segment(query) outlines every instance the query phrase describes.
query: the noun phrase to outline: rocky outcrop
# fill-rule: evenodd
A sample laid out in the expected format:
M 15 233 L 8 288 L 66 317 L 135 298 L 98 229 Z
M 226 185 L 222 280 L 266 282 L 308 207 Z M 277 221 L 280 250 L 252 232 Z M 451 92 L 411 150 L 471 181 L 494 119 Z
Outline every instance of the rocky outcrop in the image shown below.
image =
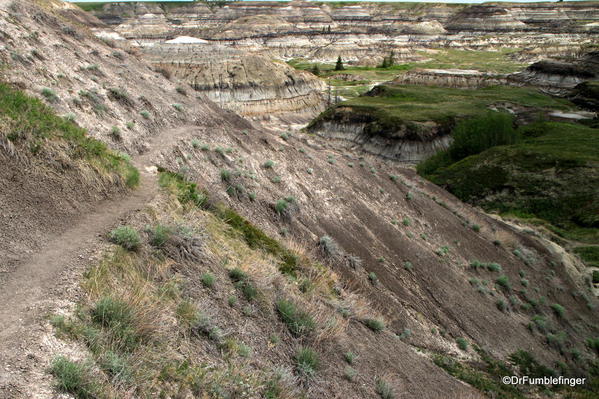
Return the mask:
M 599 79 L 599 51 L 591 51 L 576 57 L 556 60 L 552 59 L 544 60 L 533 64 L 523 71 L 510 75 L 510 81 L 523 85 L 537 86 L 546 92 L 556 95 L 564 96 L 571 93 L 572 89 L 583 82 L 595 80 Z
M 182 81 L 187 83 L 194 89 L 223 107 L 245 116 L 277 115 L 281 116 L 293 114 L 293 120 L 308 120 L 324 109 L 324 83 L 310 73 L 296 70 L 281 62 L 274 62 L 261 56 L 248 54 L 224 46 L 180 40 L 173 43 L 164 43 L 144 48 L 147 57 L 156 68 L 164 71 Z
M 451 142 L 450 131 L 450 126 L 445 126 L 433 121 L 424 122 L 408 121 L 394 121 L 388 124 L 382 124 L 378 118 L 370 113 L 353 107 L 341 105 L 330 109 L 323 113 L 308 126 L 307 130 L 327 138 L 336 140 L 349 146 L 358 146 L 366 152 L 386 158 L 406 162 L 417 162 L 427 158 L 439 151 L 447 148 Z
M 496 85 L 503 85 L 508 83 L 506 75 L 485 73 L 475 70 L 468 70 L 450 69 L 446 70 L 438 69 L 415 69 L 397 77 L 393 82 L 395 84 L 410 84 L 417 85 L 438 86 L 456 88 L 478 88 Z
M 500 32 L 529 31 L 552 32 L 599 32 L 596 25 L 599 20 L 599 16 L 596 5 L 591 2 L 570 2 L 557 5 L 553 3 L 520 4 L 516 3 L 507 5 L 499 4 L 486 4 L 470 6 L 461 10 L 450 19 L 446 25 L 446 29 L 453 31 L 481 31 Z
M 521 48 L 524 62 L 535 62 L 552 52 L 562 54 L 593 41 L 598 33 L 599 9 L 590 2 L 515 4 L 504 5 L 488 4 L 470 6 L 446 4 L 362 3 L 343 4 L 303 2 L 294 1 L 289 3 L 271 2 L 238 2 L 211 9 L 201 2 L 191 4 L 141 3 L 111 3 L 94 13 L 123 36 L 140 44 L 152 43 L 183 35 L 198 37 L 245 51 L 280 59 L 305 58 L 329 62 L 334 61 L 340 55 L 349 62 L 365 65 L 374 65 L 391 51 L 395 52 L 398 61 L 407 62 L 423 60 L 418 50 L 443 47 L 491 50 L 503 47 Z M 499 38 L 491 32 L 502 32 Z

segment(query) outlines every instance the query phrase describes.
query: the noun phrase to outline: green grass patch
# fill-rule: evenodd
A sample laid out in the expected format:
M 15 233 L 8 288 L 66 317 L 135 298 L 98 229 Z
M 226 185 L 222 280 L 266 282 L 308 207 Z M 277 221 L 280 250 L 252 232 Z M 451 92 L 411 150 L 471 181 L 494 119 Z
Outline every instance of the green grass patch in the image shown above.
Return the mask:
M 96 380 L 88 366 L 81 363 L 72 361 L 64 357 L 60 356 L 53 360 L 50 369 L 50 373 L 55 377 L 57 390 L 71 394 L 78 399 L 97 399 L 106 397 L 103 393 L 101 384 Z
M 587 246 L 585 247 L 578 247 L 574 248 L 573 252 L 579 256 L 587 266 L 595 267 L 599 267 L 599 246 Z
M 53 110 L 38 99 L 31 97 L 20 91 L 15 89 L 4 83 L 0 83 L 0 117 L 7 128 L 4 131 L 8 140 L 16 144 L 23 144 L 29 146 L 33 154 L 39 153 L 43 148 L 45 142 L 66 142 L 68 146 L 63 146 L 64 150 L 71 159 L 84 159 L 91 165 L 106 173 L 114 173 L 120 176 L 130 188 L 137 185 L 139 181 L 139 173 L 126 158 L 109 150 L 105 144 L 88 136 L 86 131 L 75 124 L 73 120 L 57 116 Z
M 120 245 L 124 248 L 128 250 L 134 251 L 138 249 L 141 242 L 139 234 L 135 229 L 129 226 L 120 226 L 110 232 L 108 236 L 110 241 L 116 244 Z
M 280 300 L 276 302 L 276 308 L 282 320 L 287 326 L 292 334 L 296 337 L 312 334 L 316 328 L 316 323 L 310 314 L 304 311 L 300 310 L 296 304 L 290 301 L 284 300 Z
M 599 194 L 596 189 L 599 185 L 599 153 L 594 149 L 599 148 L 599 130 L 576 124 L 545 122 L 521 128 L 522 138 L 516 144 L 495 146 L 453 163 L 448 152 L 442 152 L 418 166 L 420 173 L 433 182 L 444 187 L 464 201 L 481 206 L 486 210 L 498 212 L 525 219 L 535 224 L 540 224 L 562 237 L 589 243 L 599 243 Z M 594 250 L 579 250 L 588 261 L 597 262 Z

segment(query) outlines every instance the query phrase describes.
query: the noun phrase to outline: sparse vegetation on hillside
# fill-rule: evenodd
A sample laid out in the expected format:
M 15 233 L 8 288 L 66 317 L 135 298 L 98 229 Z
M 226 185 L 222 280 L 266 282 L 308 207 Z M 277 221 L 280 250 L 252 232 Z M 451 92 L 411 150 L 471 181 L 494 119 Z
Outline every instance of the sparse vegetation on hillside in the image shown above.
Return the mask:
M 3 121 L 3 128 L 0 132 L 0 138 L 5 139 L 17 146 L 29 147 L 30 151 L 35 155 L 47 150 L 51 153 L 53 151 L 64 151 L 66 156 L 75 161 L 79 159 L 84 160 L 104 173 L 119 175 L 130 188 L 137 185 L 139 181 L 139 172 L 123 157 L 109 150 L 105 144 L 88 136 L 87 132 L 72 121 L 58 116 L 48 107 L 39 100 L 28 96 L 4 83 L 0 83 L 0 117 Z M 54 147 L 57 142 L 67 143 L 66 148 L 59 150 Z

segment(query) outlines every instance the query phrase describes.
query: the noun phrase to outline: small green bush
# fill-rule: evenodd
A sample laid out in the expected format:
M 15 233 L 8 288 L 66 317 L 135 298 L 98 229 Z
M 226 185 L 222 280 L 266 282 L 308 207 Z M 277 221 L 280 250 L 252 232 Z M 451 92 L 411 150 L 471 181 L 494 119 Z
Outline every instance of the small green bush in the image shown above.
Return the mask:
M 496 302 L 496 307 L 502 312 L 507 310 L 507 305 L 506 301 L 502 299 L 498 299 Z
M 377 275 L 373 272 L 371 272 L 368 274 L 368 278 L 372 284 L 376 284 L 378 283 L 378 279 Z
M 109 233 L 109 240 L 114 243 L 120 245 L 127 250 L 134 251 L 138 249 L 141 243 L 139 234 L 136 230 L 129 226 L 120 226 Z
M 206 272 L 201 275 L 200 280 L 203 285 L 208 288 L 213 288 L 215 283 L 215 277 L 212 273 Z
M 232 178 L 232 172 L 228 170 L 224 169 L 221 169 L 220 172 L 220 176 L 222 181 L 226 182 L 230 182 Z
M 511 288 L 511 284 L 510 286 L 509 278 L 505 275 L 503 275 L 496 279 L 496 284 L 505 289 L 510 290 Z
M 394 393 L 391 387 L 387 382 L 380 378 L 377 378 L 375 382 L 375 390 L 378 395 L 383 399 L 394 399 L 395 397 Z
M 300 375 L 307 377 L 311 377 L 315 376 L 320 364 L 320 360 L 318 355 L 312 348 L 303 347 L 298 350 L 295 357 L 296 363 L 296 367 Z
M 344 358 L 347 363 L 351 365 L 353 365 L 356 359 L 357 359 L 357 355 L 354 353 L 350 351 L 349 351 L 344 354 Z
M 561 305 L 557 303 L 551 305 L 551 309 L 555 312 L 558 317 L 563 318 L 565 315 L 565 308 Z
M 101 369 L 105 372 L 114 380 L 122 382 L 129 382 L 132 376 L 132 372 L 129 365 L 127 361 L 123 356 L 116 353 L 112 351 L 107 351 L 101 358 L 99 362 Z
M 297 337 L 310 334 L 316 329 L 316 323 L 310 314 L 297 308 L 297 305 L 290 301 L 284 300 L 280 300 L 276 302 L 276 308 L 282 320 L 287 326 L 292 334 Z
M 245 272 L 238 268 L 235 268 L 230 270 L 228 274 L 232 281 L 236 282 L 248 280 L 248 276 Z
M 274 167 L 275 163 L 275 162 L 271 160 L 266 160 L 268 161 L 264 162 L 263 167 L 267 169 L 272 169 Z
M 176 111 L 181 112 L 183 111 L 183 106 L 181 104 L 175 103 L 173 104 L 172 105 L 172 106 Z
M 50 369 L 50 373 L 56 378 L 56 387 L 59 391 L 71 394 L 78 399 L 96 399 L 102 395 L 102 390 L 100 384 L 94 380 L 91 374 L 91 370 L 86 366 L 76 362 L 71 361 L 64 357 L 60 356 L 53 360 Z
M 468 347 L 468 343 L 467 340 L 461 337 L 460 337 L 456 339 L 456 342 L 460 350 L 465 351 L 466 351 Z
M 55 92 L 51 89 L 46 87 L 41 90 L 41 94 L 50 102 L 55 102 L 59 99 Z
M 480 225 L 476 224 L 473 224 L 472 226 L 472 230 L 476 232 L 479 232 L 481 228 Z
M 334 257 L 338 256 L 340 254 L 340 250 L 337 244 L 330 236 L 326 235 L 323 236 L 319 238 L 319 245 L 327 256 Z
M 238 299 L 235 295 L 232 295 L 228 297 L 227 302 L 230 307 L 232 307 L 237 303 Z
M 111 129 L 110 134 L 113 139 L 118 141 L 122 139 L 121 132 L 121 131 L 117 126 L 113 126 Z
M 353 381 L 353 380 L 358 373 L 355 369 L 349 366 L 346 366 L 344 370 L 344 377 L 349 381 Z
M 241 291 L 246 300 L 251 301 L 257 298 L 258 294 L 258 291 L 254 284 L 253 284 L 249 281 L 240 281 L 235 284 L 237 288 Z
M 402 222 L 403 225 L 407 227 L 411 225 L 411 222 L 409 218 L 404 218 Z
M 172 231 L 170 227 L 158 224 L 150 232 L 150 241 L 149 241 L 151 245 L 157 248 L 162 248 L 168 241 L 172 233 Z
M 149 119 L 150 118 L 150 114 L 149 111 L 145 110 L 141 110 L 143 111 L 140 111 L 140 115 L 145 119 Z
M 364 320 L 364 324 L 373 331 L 376 332 L 380 332 L 384 330 L 386 326 L 385 327 L 385 323 L 381 320 L 377 319 L 371 319 L 373 318 Z

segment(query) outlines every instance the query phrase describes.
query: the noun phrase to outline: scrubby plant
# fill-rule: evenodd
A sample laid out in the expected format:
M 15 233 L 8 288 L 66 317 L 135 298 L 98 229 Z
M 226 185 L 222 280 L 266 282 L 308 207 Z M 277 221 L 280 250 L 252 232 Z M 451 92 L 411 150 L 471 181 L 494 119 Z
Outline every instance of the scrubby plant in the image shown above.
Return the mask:
M 258 294 L 258 291 L 254 284 L 249 281 L 240 281 L 235 284 L 235 285 L 242 293 L 246 300 L 251 301 L 252 301 L 257 298 Z
M 128 250 L 133 251 L 137 250 L 139 247 L 141 242 L 140 237 L 137 231 L 133 228 L 129 226 L 120 226 L 110 232 L 108 237 L 110 241 Z
M 365 325 L 373 331 L 378 332 L 380 332 L 384 330 L 386 326 L 385 327 L 385 323 L 382 320 L 370 318 L 363 321 Z
M 220 172 L 220 177 L 223 182 L 230 182 L 232 178 L 232 174 L 233 175 L 231 171 L 226 169 L 221 169 Z
M 411 200 L 415 197 L 414 196 L 411 192 L 406 193 L 406 197 L 405 195 L 406 200 Z
M 306 172 L 311 175 L 312 175 L 314 170 L 312 169 L 314 168 L 307 168 Z
M 469 345 L 467 340 L 462 337 L 460 337 L 456 339 L 456 342 L 460 350 L 465 351 L 467 350 Z
M 46 87 L 41 90 L 41 92 L 42 96 L 46 98 L 49 102 L 57 102 L 59 99 L 55 92 L 51 89 Z
M 511 285 L 509 281 L 509 278 L 505 275 L 503 275 L 496 279 L 496 284 L 503 288 L 507 290 L 509 290 L 511 289 Z
M 118 141 L 121 140 L 122 136 L 121 135 L 121 130 L 117 126 L 113 126 L 111 129 L 110 134 L 113 139 Z
M 203 285 L 208 288 L 213 288 L 215 283 L 216 278 L 215 277 L 212 273 L 206 272 L 201 275 L 200 280 Z
M 344 358 L 347 363 L 351 365 L 353 365 L 356 359 L 357 359 L 357 355 L 353 352 L 349 351 L 344 354 Z
M 355 369 L 349 366 L 346 366 L 344 369 L 344 377 L 349 381 L 353 381 L 353 380 L 358 373 Z
M 392 175 L 389 175 L 390 180 L 394 182 L 397 182 L 399 178 L 397 175 L 396 175 L 390 174 Z
M 403 218 L 402 224 L 407 227 L 411 225 L 411 223 L 410 219 L 406 217 L 407 218 Z
M 375 390 L 377 394 L 382 398 L 380 399 L 394 399 L 395 395 L 392 388 L 391 387 L 387 382 L 380 378 L 377 378 L 375 382 Z
M 472 230 L 476 232 L 479 232 L 481 228 L 480 225 L 476 224 L 473 224 L 472 226 Z
M 150 118 L 150 114 L 149 111 L 145 110 L 141 110 L 143 111 L 140 111 L 140 115 L 145 119 L 149 119 Z
M 183 111 L 183 105 L 178 103 L 174 103 L 173 105 L 172 103 L 172 106 L 176 111 L 181 112 Z
M 528 280 L 524 278 L 523 277 L 520 281 L 521 285 L 524 287 L 528 287 L 529 285 L 529 280 Z
M 445 256 L 448 252 L 449 254 L 449 247 L 447 246 L 443 246 L 438 249 L 437 248 L 436 254 L 439 256 Z
M 411 262 L 407 261 L 403 263 L 403 266 L 405 270 L 411 271 L 413 268 L 413 264 Z
M 598 354 L 599 354 L 599 337 L 595 337 L 597 338 L 588 338 L 586 341 L 587 346 Z
M 111 377 L 112 380 L 121 383 L 126 383 L 130 381 L 132 376 L 132 371 L 125 357 L 119 354 L 112 351 L 109 351 L 102 355 L 99 361 L 100 368 L 107 374 Z
M 551 305 L 551 309 L 555 312 L 558 317 L 563 318 L 565 315 L 565 308 L 561 305 L 557 303 L 555 303 Z
M 149 241 L 151 245 L 157 248 L 162 248 L 168 241 L 172 233 L 172 229 L 169 227 L 164 225 L 158 224 L 154 228 L 150 230 L 150 239 Z
M 297 351 L 295 356 L 296 366 L 298 373 L 304 377 L 310 378 L 314 377 L 320 365 L 320 360 L 318 355 L 312 348 L 302 347 Z
M 378 279 L 377 275 L 373 272 L 371 272 L 368 274 L 368 278 L 372 284 L 376 284 L 378 283 Z
M 228 297 L 227 302 L 230 307 L 234 307 L 238 300 L 238 298 L 234 295 L 232 295 Z
M 108 91 L 108 96 L 112 99 L 126 106 L 132 106 L 133 102 L 130 97 L 128 93 L 123 89 L 117 88 L 109 88 Z
M 323 236 L 319 238 L 319 245 L 325 254 L 326 255 L 330 257 L 335 257 L 339 255 L 340 254 L 340 250 L 336 242 L 330 236 L 326 235 Z
M 78 399 L 95 399 L 102 396 L 102 389 L 100 384 L 93 378 L 92 373 L 89 367 L 80 363 L 69 360 L 62 356 L 53 359 L 50 369 L 50 373 L 56 378 L 56 387 L 59 391 L 71 394 Z
M 280 300 L 276 302 L 276 308 L 282 320 L 287 326 L 290 331 L 294 336 L 298 337 L 311 334 L 316 329 L 316 323 L 310 314 L 304 311 L 298 309 L 297 304 L 286 300 Z
M 228 274 L 231 280 L 234 282 L 244 281 L 248 279 L 248 275 L 245 272 L 238 268 L 234 268 L 229 271 Z
M 275 164 L 275 162 L 271 160 L 267 160 L 263 165 L 264 168 L 269 169 L 273 168 Z
M 498 299 L 496 302 L 496 307 L 502 312 L 507 310 L 507 305 L 506 301 L 502 299 Z

